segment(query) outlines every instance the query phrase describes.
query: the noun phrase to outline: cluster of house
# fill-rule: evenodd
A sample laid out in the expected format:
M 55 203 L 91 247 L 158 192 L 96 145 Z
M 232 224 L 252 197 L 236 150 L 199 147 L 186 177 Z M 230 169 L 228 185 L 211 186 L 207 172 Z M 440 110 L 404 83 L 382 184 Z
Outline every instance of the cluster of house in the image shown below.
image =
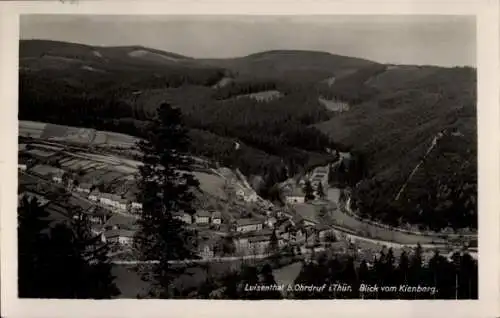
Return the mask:
M 319 195 L 317 192 L 318 186 L 321 184 L 325 192 L 328 187 L 328 167 L 326 166 L 316 167 L 308 176 L 307 174 L 305 178 L 299 179 L 298 186 L 291 184 L 287 184 L 283 190 L 284 192 L 285 202 L 289 204 L 301 204 L 305 202 L 305 194 L 303 190 L 305 185 L 306 181 L 310 181 L 311 185 L 315 188 L 317 197 Z
M 273 239 L 273 234 L 276 238 L 276 246 L 278 249 L 288 245 L 297 247 L 302 246 L 314 245 L 320 242 L 333 241 L 332 237 L 339 237 L 338 231 L 330 227 L 318 224 L 299 217 L 285 211 L 279 211 L 262 219 L 246 218 L 236 220 L 233 227 L 233 231 L 232 239 L 234 243 L 236 255 L 256 255 L 269 253 Z M 199 252 L 201 257 L 213 257 L 216 241 L 210 240 L 203 243 L 200 248 Z
M 123 211 L 127 210 L 129 205 L 129 201 L 115 194 L 109 193 L 102 193 L 98 190 L 94 190 L 89 194 L 88 199 L 95 202 L 98 202 L 106 206 L 108 206 L 119 210 L 123 210 Z
M 235 193 L 238 198 L 246 202 L 256 202 L 258 199 L 258 197 L 256 193 L 252 190 L 253 189 L 240 187 L 241 188 L 236 189 Z
M 114 193 L 101 192 L 97 189 L 95 185 L 88 183 L 83 182 L 76 185 L 72 187 L 72 190 L 87 195 L 89 200 L 96 202 L 108 207 L 123 211 L 139 212 L 142 211 L 142 203 L 137 200 L 136 196 L 130 195 L 127 197 L 118 195 Z
M 124 246 L 132 246 L 137 227 L 135 220 L 125 216 L 117 214 L 113 214 L 109 211 L 98 207 L 94 207 L 93 211 L 87 214 L 92 225 L 91 227 L 94 234 L 100 236 L 102 242 L 107 243 L 118 244 Z
M 211 225 L 209 224 L 218 225 L 222 224 L 222 217 L 220 212 L 214 211 L 199 210 L 192 214 L 180 211 L 176 213 L 172 216 L 177 219 L 182 221 L 187 224 L 206 225 Z
M 91 224 L 91 229 L 94 234 L 100 236 L 103 242 L 117 243 L 121 245 L 131 245 L 135 232 L 135 219 L 117 214 L 113 214 L 108 210 L 96 206 L 90 205 L 82 207 Z M 54 201 L 48 200 L 46 195 L 50 193 L 50 189 L 45 189 L 38 184 L 35 189 L 31 186 L 21 186 L 19 191 L 18 198 L 19 202 L 24 199 L 29 201 L 36 199 L 38 204 L 43 207 L 49 214 L 51 219 L 57 222 L 64 220 L 71 214 L 72 207 L 71 203 Z M 78 214 L 72 217 L 77 218 Z
M 236 255 L 256 255 L 267 254 L 271 252 L 273 241 L 272 235 L 276 236 L 275 246 L 278 250 L 288 245 L 297 249 L 313 247 L 327 241 L 334 242 L 338 236 L 336 230 L 325 226 L 315 225 L 317 226 L 305 226 L 302 224 L 296 224 L 291 220 L 286 221 L 274 228 L 270 228 L 264 227 L 264 224 L 257 221 L 244 220 L 246 221 L 240 221 L 233 239 Z M 212 240 L 204 242 L 200 247 L 199 256 L 206 258 L 215 256 L 215 247 L 216 241 Z
M 101 192 L 95 189 L 88 194 L 88 199 L 92 201 L 97 202 L 105 206 L 119 210 L 124 211 L 142 211 L 142 203 L 134 200 L 124 198 L 124 197 L 111 193 Z M 79 185 L 75 191 L 87 193 L 89 185 Z
M 60 168 L 44 164 L 37 164 L 29 168 L 30 172 L 52 182 L 66 186 L 69 190 L 78 192 L 87 195 L 89 200 L 96 202 L 108 207 L 124 211 L 133 211 L 138 212 L 142 210 L 142 203 L 137 201 L 137 199 L 132 196 L 129 198 L 125 198 L 116 194 L 112 193 L 101 192 L 97 190 L 95 185 L 88 183 L 82 183 L 74 182 L 66 171 Z M 28 171 L 28 162 L 21 158 L 18 162 L 18 169 L 22 171 Z

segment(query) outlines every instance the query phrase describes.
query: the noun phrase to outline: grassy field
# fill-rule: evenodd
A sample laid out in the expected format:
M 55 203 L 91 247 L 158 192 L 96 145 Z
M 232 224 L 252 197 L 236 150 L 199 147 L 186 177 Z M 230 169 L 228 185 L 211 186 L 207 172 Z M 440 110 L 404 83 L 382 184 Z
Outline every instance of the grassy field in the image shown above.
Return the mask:
M 141 162 L 110 154 L 97 154 L 81 151 L 67 151 L 61 152 L 47 151 L 39 149 L 32 149 L 40 157 L 49 157 L 53 160 L 57 161 L 64 170 L 79 172 L 78 181 L 87 183 L 96 184 L 103 183 L 108 190 L 117 189 L 121 192 L 131 187 L 130 182 L 134 180 Z M 205 193 L 213 197 L 226 200 L 228 195 L 224 189 L 225 185 L 225 179 L 211 172 L 207 171 L 195 171 L 194 175 L 200 182 L 200 189 Z M 109 136 L 121 138 L 121 144 L 128 142 L 132 144 L 136 140 L 133 137 L 121 134 L 109 133 Z M 19 127 L 46 127 L 30 122 L 21 122 Z M 118 141 L 113 141 L 114 145 L 118 144 Z M 55 125 L 51 129 L 60 127 Z M 73 129 L 69 125 L 67 129 Z
M 133 148 L 138 140 L 139 139 L 131 136 L 119 133 L 103 131 L 97 131 L 92 129 L 68 126 L 37 122 L 20 120 L 19 123 L 19 136 L 38 138 L 55 141 L 62 141 L 93 145 L 116 147 L 125 148 Z
M 321 104 L 325 106 L 329 111 L 340 112 L 349 110 L 349 104 L 347 103 L 334 100 L 330 100 L 319 97 L 318 100 Z
M 300 262 L 296 262 L 278 269 L 275 269 L 273 272 L 274 277 L 277 284 L 286 284 L 284 285 L 292 284 L 300 272 L 302 268 L 302 263 Z
M 237 98 L 243 98 L 245 97 L 254 99 L 258 101 L 267 101 L 273 99 L 280 98 L 282 95 L 282 93 L 276 90 L 270 90 L 268 91 L 263 91 L 261 92 L 238 96 Z
M 20 136 L 36 138 L 40 138 L 42 135 L 46 125 L 46 123 L 37 122 L 29 121 L 19 121 L 19 134 Z
M 318 222 L 317 214 L 318 208 L 310 204 L 306 203 L 302 204 L 297 204 L 293 206 L 294 210 L 303 218 L 314 222 Z

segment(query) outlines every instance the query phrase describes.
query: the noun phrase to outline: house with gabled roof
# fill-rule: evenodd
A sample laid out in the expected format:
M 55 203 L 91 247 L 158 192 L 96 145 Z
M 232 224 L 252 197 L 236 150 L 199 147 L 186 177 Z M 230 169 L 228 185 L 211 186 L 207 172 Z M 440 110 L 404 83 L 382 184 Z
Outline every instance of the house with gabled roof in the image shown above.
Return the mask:
M 194 223 L 199 224 L 210 224 L 210 221 L 211 213 L 205 210 L 198 210 L 194 215 Z
M 248 218 L 243 218 L 245 219 L 238 219 L 236 222 L 236 231 L 239 232 L 246 232 L 257 231 L 262 230 L 263 226 L 263 222 L 260 220 Z
M 113 243 L 117 243 L 123 245 L 132 245 L 134 239 L 135 231 L 122 229 L 118 229 L 114 230 L 109 230 L 104 232 L 103 234 L 105 242 Z
M 263 254 L 269 252 L 269 247 L 271 242 L 272 230 L 263 230 L 259 231 L 250 233 L 244 233 L 240 235 L 235 237 L 235 246 L 238 253 L 246 255 L 251 254 Z M 284 246 L 285 242 L 283 238 L 278 235 L 277 238 L 278 247 Z
M 94 186 L 92 184 L 83 182 L 84 183 L 79 183 L 75 188 L 76 191 L 79 192 L 83 193 L 90 194 L 90 193 Z
M 222 222 L 222 217 L 221 212 L 217 211 L 213 211 L 211 215 L 211 223 L 215 225 L 220 225 Z
M 291 204 L 300 204 L 305 202 L 305 194 L 302 189 L 298 187 L 295 187 L 285 195 L 285 199 L 286 203 Z
M 173 213 L 173 218 L 174 218 L 178 220 L 182 221 L 187 224 L 192 224 L 193 221 L 192 218 L 191 214 L 182 211 L 178 211 L 178 212 Z
M 128 206 L 128 201 L 125 199 L 115 194 L 107 193 L 101 193 L 101 195 L 99 199 L 99 201 L 101 204 L 117 208 L 121 210 L 127 210 Z

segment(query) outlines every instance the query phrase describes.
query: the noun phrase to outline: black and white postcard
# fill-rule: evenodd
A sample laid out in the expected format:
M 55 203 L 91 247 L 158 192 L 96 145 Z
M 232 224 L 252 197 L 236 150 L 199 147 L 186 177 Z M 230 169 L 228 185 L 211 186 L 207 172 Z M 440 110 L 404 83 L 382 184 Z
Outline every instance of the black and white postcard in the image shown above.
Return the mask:
M 404 6 L 404 2 L 373 5 L 322 5 L 274 4 L 253 12 L 250 5 L 206 3 L 176 4 L 84 1 L 73 4 L 5 4 L 2 43 L 9 43 L 2 53 L 2 103 L 5 152 L 2 158 L 2 281 L 10 286 L 1 290 L 8 310 L 5 317 L 48 316 L 64 315 L 58 308 L 91 316 L 148 316 L 157 305 L 159 316 L 242 316 L 271 312 L 285 316 L 324 315 L 342 312 L 363 316 L 407 313 L 412 316 L 449 314 L 443 308 L 458 308 L 464 317 L 494 316 L 492 301 L 498 296 L 498 207 L 499 188 L 498 21 L 493 12 L 499 7 L 487 1 L 436 4 Z M 30 301 L 41 309 L 28 309 Z

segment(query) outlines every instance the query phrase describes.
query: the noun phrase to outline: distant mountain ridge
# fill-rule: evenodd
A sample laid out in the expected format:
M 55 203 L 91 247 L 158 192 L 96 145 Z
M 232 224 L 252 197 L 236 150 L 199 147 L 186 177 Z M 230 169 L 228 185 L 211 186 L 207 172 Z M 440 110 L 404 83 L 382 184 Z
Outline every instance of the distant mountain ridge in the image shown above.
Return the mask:
M 192 58 L 183 55 L 145 47 L 140 45 L 124 46 L 100 46 L 68 42 L 49 40 L 42 40 L 33 39 L 29 40 L 20 40 L 20 58 L 41 56 L 43 54 L 55 54 L 53 55 L 64 54 L 88 53 L 91 55 L 96 56 L 92 52 L 103 50 L 103 52 L 110 53 L 115 50 L 115 54 L 121 52 L 122 54 L 138 50 L 145 50 L 154 53 L 163 55 L 182 60 L 188 60 Z

